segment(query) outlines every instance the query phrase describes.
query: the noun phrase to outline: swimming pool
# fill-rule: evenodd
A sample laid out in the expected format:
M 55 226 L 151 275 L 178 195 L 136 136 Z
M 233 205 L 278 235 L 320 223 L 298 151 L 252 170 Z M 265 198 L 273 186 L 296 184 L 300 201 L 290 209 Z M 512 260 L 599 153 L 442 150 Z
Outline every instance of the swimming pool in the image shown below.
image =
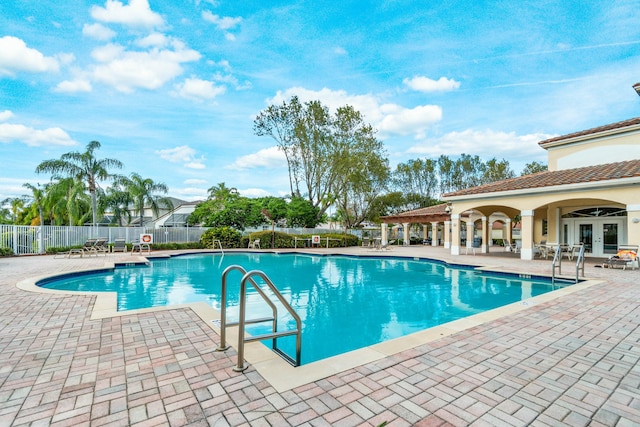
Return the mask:
M 222 271 L 230 265 L 241 265 L 247 270 L 258 269 L 266 273 L 302 319 L 302 364 L 308 363 L 398 337 L 545 293 L 558 288 L 542 277 L 484 273 L 465 266 L 455 267 L 442 262 L 408 258 L 335 256 L 320 256 L 303 254 L 234 253 L 189 255 L 151 260 L 149 266 L 123 267 L 96 273 L 76 275 L 37 283 L 41 287 L 78 291 L 109 291 L 118 293 L 118 311 L 203 301 L 220 310 L 220 279 Z M 270 310 L 249 287 L 247 312 L 249 318 L 269 316 Z M 230 276 L 228 301 L 230 321 L 237 317 L 240 275 Z M 279 347 L 291 355 L 295 353 L 293 336 L 278 340 Z M 268 325 L 247 326 L 249 334 L 268 333 Z M 292 320 L 284 314 L 278 323 L 282 329 L 291 328 Z

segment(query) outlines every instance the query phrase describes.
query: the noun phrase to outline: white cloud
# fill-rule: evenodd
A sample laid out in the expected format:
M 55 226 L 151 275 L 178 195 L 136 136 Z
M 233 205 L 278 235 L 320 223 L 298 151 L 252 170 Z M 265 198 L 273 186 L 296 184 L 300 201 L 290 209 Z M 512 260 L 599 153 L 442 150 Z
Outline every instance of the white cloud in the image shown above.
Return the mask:
M 153 47 L 164 47 L 168 45 L 170 41 L 170 39 L 162 33 L 155 32 L 143 38 L 136 41 L 136 45 L 144 48 Z
M 92 17 L 98 21 L 110 23 L 115 23 L 133 27 L 151 28 L 160 26 L 164 24 L 163 18 L 158 14 L 152 11 L 147 0 L 130 0 L 129 5 L 124 5 L 120 1 L 114 0 L 106 0 L 105 7 L 93 6 L 90 11 Z
M 13 75 L 17 72 L 23 71 L 30 72 L 41 72 L 58 71 L 59 67 L 58 61 L 52 57 L 45 57 L 42 53 L 35 49 L 29 48 L 23 40 L 12 36 L 5 36 L 0 39 L 0 75 Z
M 29 146 L 69 146 L 79 144 L 71 138 L 65 131 L 58 127 L 49 128 L 42 130 L 36 129 L 19 124 L 0 123 L 0 142 L 9 143 L 15 141 L 21 142 Z
M 273 146 L 245 156 L 240 157 L 233 163 L 225 167 L 225 169 L 238 170 L 243 170 L 261 167 L 266 168 L 271 168 L 278 169 L 276 168 L 286 167 L 286 159 L 283 152 L 276 146 Z
M 157 150 L 156 153 L 163 159 L 173 163 L 183 163 L 184 166 L 191 169 L 205 169 L 204 161 L 204 157 L 196 158 L 196 151 L 192 148 L 186 145 L 169 149 Z
M 250 198 L 255 198 L 271 196 L 272 194 L 269 192 L 263 189 L 255 188 L 248 188 L 246 189 L 238 189 L 238 193 L 242 196 Z
M 120 45 L 110 44 L 94 50 L 91 55 L 100 63 L 93 67 L 92 75 L 95 80 L 114 87 L 119 91 L 127 93 L 132 92 L 135 88 L 156 89 L 160 87 L 183 72 L 181 63 L 199 60 L 201 55 L 196 51 L 187 48 L 181 43 L 177 41 L 172 41 L 172 49 L 160 49 L 154 48 L 149 51 L 127 51 Z
M 9 110 L 5 110 L 1 112 L 0 113 L 0 121 L 4 121 L 14 116 L 14 114 Z
M 241 23 L 242 19 L 241 17 L 221 17 L 216 14 L 213 14 L 209 11 L 203 11 L 202 14 L 203 19 L 214 24 L 218 29 L 222 30 L 226 30 L 233 29 Z
M 384 117 L 378 124 L 378 128 L 382 134 L 393 134 L 404 135 L 415 134 L 415 138 L 423 138 L 428 127 L 442 119 L 442 111 L 441 107 L 434 105 L 428 105 L 420 106 L 410 109 L 399 106 L 395 104 L 383 104 L 380 109 Z
M 185 187 L 187 188 L 173 188 L 172 186 L 171 191 L 172 195 L 174 195 L 180 198 L 185 200 L 192 201 L 205 200 L 208 194 L 207 189 L 203 188 Z
M 84 35 L 97 40 L 102 41 L 106 41 L 111 39 L 116 36 L 116 32 L 107 27 L 103 26 L 104 25 L 97 23 L 92 24 L 85 24 L 82 31 Z
M 428 92 L 449 91 L 457 89 L 460 87 L 460 82 L 458 82 L 453 79 L 448 79 L 444 77 L 440 77 L 437 81 L 423 76 L 416 76 L 411 79 L 404 78 L 403 83 L 413 90 L 423 92 Z
M 229 41 L 236 41 L 236 36 L 229 31 L 235 29 L 242 21 L 242 17 L 221 17 L 208 11 L 203 11 L 202 16 L 204 20 L 214 24 L 216 28 L 224 32 L 225 38 Z
M 188 179 L 183 182 L 186 185 L 203 185 L 207 183 L 207 181 L 203 179 Z
M 442 119 L 442 111 L 439 106 L 431 105 L 424 105 L 411 108 L 406 108 L 396 104 L 382 104 L 380 98 L 371 94 L 361 95 L 350 95 L 342 90 L 335 91 L 325 88 L 319 91 L 315 91 L 297 87 L 293 87 L 283 92 L 278 91 L 275 97 L 267 100 L 267 104 L 279 104 L 295 95 L 303 102 L 314 100 L 319 100 L 333 111 L 344 105 L 350 105 L 363 114 L 365 122 L 369 123 L 381 132 L 381 138 L 391 134 L 408 135 L 414 134 L 418 138 L 424 137 L 427 128 Z
M 78 79 L 74 80 L 68 80 L 61 82 L 56 86 L 55 91 L 65 93 L 88 92 L 92 92 L 92 87 L 91 83 L 87 80 L 83 79 Z
M 219 95 L 224 93 L 226 89 L 224 86 L 216 86 L 214 82 L 195 78 L 186 78 L 184 82 L 175 85 L 176 94 L 181 97 L 194 100 L 200 101 L 204 99 L 212 99 Z
M 441 155 L 456 156 L 465 153 L 479 156 L 484 159 L 494 158 L 513 160 L 524 160 L 528 161 L 535 160 L 546 161 L 546 152 L 539 147 L 538 142 L 552 137 L 553 135 L 539 133 L 523 135 L 517 135 L 513 132 L 505 132 L 490 130 L 478 130 L 468 129 L 460 132 L 451 132 L 439 138 L 426 140 L 409 148 L 408 153 L 425 155 L 429 157 L 435 158 Z

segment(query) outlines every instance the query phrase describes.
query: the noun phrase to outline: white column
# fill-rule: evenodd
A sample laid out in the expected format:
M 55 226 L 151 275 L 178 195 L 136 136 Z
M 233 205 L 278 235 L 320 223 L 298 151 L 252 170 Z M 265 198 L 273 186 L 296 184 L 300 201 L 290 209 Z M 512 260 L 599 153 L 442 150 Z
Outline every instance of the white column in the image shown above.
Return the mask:
M 387 245 L 388 241 L 388 225 L 387 223 L 383 223 L 381 227 L 381 244 L 383 245 Z
M 405 246 L 409 246 L 410 244 L 410 233 L 409 235 L 410 227 L 410 223 L 403 223 L 403 245 Z
M 509 217 L 506 221 L 505 225 L 505 229 L 503 231 L 503 235 L 505 240 L 510 243 L 514 243 L 512 239 L 512 221 Z
M 474 222 L 472 221 L 467 221 L 466 224 L 466 247 L 471 249 L 472 245 L 474 236 Z
M 534 256 L 533 243 L 533 218 L 534 214 L 533 210 L 522 210 L 521 213 L 521 237 L 522 241 L 521 252 L 521 259 L 526 260 L 532 260 Z
M 481 253 L 487 253 L 488 251 L 488 246 L 491 239 L 487 237 L 488 227 L 487 221 L 487 217 L 482 215 L 481 219 L 482 223 L 482 236 L 481 249 Z
M 432 229 L 432 246 L 438 246 L 438 222 L 433 222 L 431 223 Z
M 634 244 L 632 245 L 640 244 L 640 204 L 633 205 L 627 205 L 626 209 L 627 211 L 627 235 L 626 244 Z
M 444 224 L 443 234 L 444 246 L 445 249 L 450 249 L 451 247 L 451 236 L 452 222 L 450 221 L 445 221 Z
M 461 223 L 460 218 L 460 214 L 452 214 L 451 217 L 451 255 L 460 255 L 460 227 Z

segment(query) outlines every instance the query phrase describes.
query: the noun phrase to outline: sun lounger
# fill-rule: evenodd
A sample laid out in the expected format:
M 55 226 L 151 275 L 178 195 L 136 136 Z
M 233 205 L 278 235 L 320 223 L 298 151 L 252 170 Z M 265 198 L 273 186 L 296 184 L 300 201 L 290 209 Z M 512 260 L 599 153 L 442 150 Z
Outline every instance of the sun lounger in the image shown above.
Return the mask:
M 112 252 L 121 252 L 126 253 L 127 251 L 127 246 L 125 240 L 126 239 L 124 239 L 119 238 L 114 240 L 114 243 L 112 247 Z
M 623 245 L 625 246 L 619 246 L 618 251 L 615 255 L 604 261 L 602 265 L 603 268 L 614 268 L 620 266 L 624 271 L 629 266 L 634 270 L 639 267 L 638 262 L 638 246 Z

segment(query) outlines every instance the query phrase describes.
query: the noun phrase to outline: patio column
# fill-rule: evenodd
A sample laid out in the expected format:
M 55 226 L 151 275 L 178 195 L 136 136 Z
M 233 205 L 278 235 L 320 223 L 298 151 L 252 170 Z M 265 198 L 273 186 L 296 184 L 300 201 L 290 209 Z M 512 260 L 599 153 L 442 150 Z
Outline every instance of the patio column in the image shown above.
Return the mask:
M 492 237 L 493 233 L 493 222 L 489 222 L 488 225 L 488 247 L 492 247 L 493 245 L 493 241 Z
M 632 245 L 640 244 L 640 204 L 636 204 L 634 205 L 627 205 L 626 209 L 627 211 L 627 244 L 634 244 Z
M 451 228 L 452 226 L 451 221 L 445 221 L 444 224 L 443 234 L 444 244 L 444 248 L 446 249 L 450 249 L 451 247 Z
M 451 214 L 451 255 L 460 255 L 460 214 Z
M 533 220 L 534 214 L 533 210 L 522 210 L 521 213 L 521 237 L 522 241 L 521 254 L 521 259 L 526 260 L 532 260 L 534 256 L 533 243 Z
M 423 224 L 425 223 L 421 224 L 423 228 L 423 244 L 428 238 L 428 224 Z
M 503 231 L 503 239 L 510 243 L 513 243 L 512 238 L 512 220 L 508 218 L 509 219 L 506 219 L 505 227 Z
M 381 227 L 381 243 L 383 246 L 388 244 L 388 225 L 387 223 L 383 223 Z
M 409 246 L 410 244 L 410 232 L 409 234 L 410 228 L 410 223 L 403 223 L 403 245 L 405 246 Z
M 467 221 L 466 224 L 466 248 L 471 248 L 473 243 L 474 235 L 474 229 L 475 229 L 473 221 Z
M 433 222 L 431 223 L 432 229 L 432 240 L 431 245 L 434 246 L 438 246 L 438 222 Z
M 481 219 L 482 223 L 482 238 L 481 249 L 481 253 L 487 253 L 488 251 L 488 246 L 491 239 L 487 237 L 487 230 L 488 232 L 487 223 L 487 217 L 483 215 Z

